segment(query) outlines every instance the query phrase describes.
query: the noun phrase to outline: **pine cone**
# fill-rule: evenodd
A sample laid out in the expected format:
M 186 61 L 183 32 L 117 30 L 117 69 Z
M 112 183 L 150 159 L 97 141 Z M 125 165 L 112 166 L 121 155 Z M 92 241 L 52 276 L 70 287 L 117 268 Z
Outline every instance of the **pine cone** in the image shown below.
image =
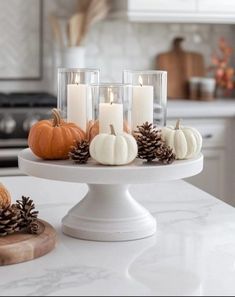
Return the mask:
M 34 221 L 32 221 L 27 228 L 27 232 L 30 234 L 34 234 L 36 235 L 41 234 L 42 229 L 41 231 L 41 229 L 40 222 L 36 220 Z
M 22 200 L 17 200 L 17 202 L 15 206 L 20 212 L 21 217 L 22 221 L 21 220 L 20 228 L 23 229 L 27 228 L 30 224 L 31 222 L 35 221 L 38 217 L 39 212 L 37 211 L 35 211 L 35 206 L 33 200 L 32 200 L 28 197 L 26 197 L 22 196 Z
M 0 209 L 0 235 L 1 237 L 9 235 L 20 231 L 20 227 L 22 220 L 20 212 L 15 206 L 9 206 L 3 209 Z
M 164 143 L 158 148 L 157 147 L 156 153 L 156 157 L 161 164 L 167 165 L 171 164 L 175 161 L 176 157 L 176 155 L 174 154 L 172 149 Z
M 90 157 L 89 147 L 90 145 L 88 141 L 85 140 L 80 143 L 81 142 L 77 142 L 75 146 L 74 146 L 69 154 L 70 159 L 74 161 L 77 164 L 86 164 L 88 161 Z
M 138 130 L 134 132 L 138 147 L 138 158 L 145 160 L 147 160 L 147 162 L 150 162 L 156 159 L 156 151 L 162 144 L 162 139 L 160 130 L 158 130 L 152 125 L 147 122 L 141 126 L 138 126 Z

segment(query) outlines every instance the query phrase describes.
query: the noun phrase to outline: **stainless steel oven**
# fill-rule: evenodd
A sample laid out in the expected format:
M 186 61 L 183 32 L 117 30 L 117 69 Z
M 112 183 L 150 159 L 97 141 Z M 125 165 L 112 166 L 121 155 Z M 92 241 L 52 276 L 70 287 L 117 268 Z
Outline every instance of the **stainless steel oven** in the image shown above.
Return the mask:
M 4 176 L 21 175 L 21 174 L 18 168 L 18 153 L 23 149 L 27 147 L 27 140 L 29 131 L 33 124 L 40 120 L 49 118 L 51 109 L 56 106 L 56 98 L 53 96 L 46 93 L 37 93 L 19 94 L 13 93 L 15 94 L 0 94 L 0 176 Z

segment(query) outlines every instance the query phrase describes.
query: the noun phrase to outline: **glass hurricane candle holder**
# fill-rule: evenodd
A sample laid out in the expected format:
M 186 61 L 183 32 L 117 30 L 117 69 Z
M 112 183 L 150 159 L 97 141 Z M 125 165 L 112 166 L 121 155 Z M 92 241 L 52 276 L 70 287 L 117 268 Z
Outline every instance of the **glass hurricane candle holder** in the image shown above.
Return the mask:
M 123 74 L 123 80 L 124 84 L 128 84 L 132 85 L 131 122 L 132 131 L 135 131 L 137 127 L 141 125 L 146 122 L 153 123 L 162 126 L 166 126 L 167 106 L 167 71 L 134 71 L 126 70 Z
M 99 133 L 106 133 L 110 134 L 111 129 L 110 128 L 111 124 L 113 126 L 116 133 L 130 132 L 129 128 L 130 116 L 130 107 L 129 103 L 131 98 L 131 86 L 120 84 L 101 84 L 97 85 L 93 85 L 92 88 L 93 99 L 93 103 L 96 107 L 96 118 L 99 124 Z
M 91 88 L 91 84 L 99 83 L 99 70 L 91 69 L 74 69 L 60 68 L 58 71 L 58 108 L 61 112 L 63 117 L 68 121 L 76 124 L 85 131 L 87 130 L 88 124 L 93 118 L 94 116 L 92 101 Z

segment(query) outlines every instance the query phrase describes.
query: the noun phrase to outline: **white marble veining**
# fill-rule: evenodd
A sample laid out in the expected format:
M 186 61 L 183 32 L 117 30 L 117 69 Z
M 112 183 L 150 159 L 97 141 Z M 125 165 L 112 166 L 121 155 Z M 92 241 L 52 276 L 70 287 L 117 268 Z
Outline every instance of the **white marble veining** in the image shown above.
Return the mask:
M 36 201 L 42 217 L 54 225 L 58 231 L 59 241 L 57 249 L 46 256 L 32 262 L 0 268 L 0 296 L 62 296 L 66 295 L 79 296 L 107 296 L 111 295 L 148 296 L 188 296 L 235 295 L 235 289 L 235 209 L 219 201 L 207 194 L 182 181 L 144 186 L 136 186 L 131 189 L 134 196 L 158 218 L 158 231 L 156 236 L 144 240 L 120 243 L 105 243 L 81 241 L 67 237 L 60 232 L 60 221 L 65 212 L 83 196 L 87 190 L 86 186 L 73 184 L 48 181 L 27 177 L 16 177 L 14 178 L 2 178 L 1 182 L 10 188 L 14 199 L 19 198 L 20 194 L 29 195 Z
M 235 118 L 235 99 L 218 99 L 210 102 L 202 101 L 179 100 L 168 100 L 168 118 L 179 118 L 177 117 L 186 118 Z

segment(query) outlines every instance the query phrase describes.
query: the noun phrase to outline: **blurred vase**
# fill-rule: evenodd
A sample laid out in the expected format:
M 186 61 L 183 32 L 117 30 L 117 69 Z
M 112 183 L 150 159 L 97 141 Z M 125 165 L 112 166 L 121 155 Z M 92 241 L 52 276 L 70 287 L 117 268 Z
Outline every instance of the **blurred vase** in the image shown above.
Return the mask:
M 71 47 L 63 49 L 61 55 L 61 67 L 70 68 L 85 68 L 85 47 L 78 46 L 80 47 Z
M 233 98 L 235 94 L 235 91 L 233 90 L 227 90 L 218 86 L 217 85 L 216 92 L 216 98 L 220 99 L 227 98 Z
M 85 47 L 80 47 L 82 46 L 76 47 L 67 47 L 62 49 L 54 44 L 53 55 L 53 90 L 51 90 L 56 96 L 57 92 L 57 82 L 58 68 L 85 68 Z
M 209 101 L 214 100 L 215 98 L 216 84 L 216 80 L 213 78 L 209 78 L 205 77 L 200 79 L 200 100 Z

